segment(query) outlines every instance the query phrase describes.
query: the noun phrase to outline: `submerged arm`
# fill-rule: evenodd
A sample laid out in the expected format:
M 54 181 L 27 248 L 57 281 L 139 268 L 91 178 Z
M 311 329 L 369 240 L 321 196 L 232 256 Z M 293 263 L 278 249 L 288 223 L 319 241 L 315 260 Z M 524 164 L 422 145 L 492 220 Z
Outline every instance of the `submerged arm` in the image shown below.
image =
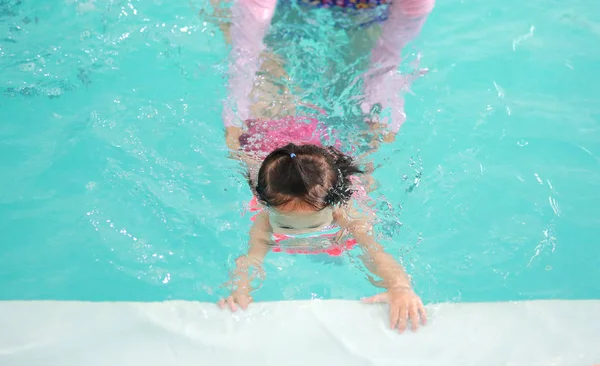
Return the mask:
M 226 139 L 228 147 L 236 150 L 239 146 L 238 140 L 242 130 L 242 122 L 250 118 L 250 107 L 251 103 L 250 96 L 255 82 L 256 74 L 260 67 L 260 54 L 264 48 L 263 39 L 270 25 L 275 9 L 277 0 L 234 0 L 231 10 L 232 21 L 230 31 L 232 48 L 230 53 L 231 63 L 229 70 L 228 89 L 229 96 L 223 110 L 223 121 L 226 128 Z
M 347 215 L 343 215 L 347 218 L 338 219 L 350 232 L 364 252 L 363 261 L 369 270 L 374 274 L 382 279 L 383 283 L 383 287 L 390 291 L 395 290 L 412 290 L 409 277 L 401 264 L 397 261 L 388 253 L 384 249 L 375 239 L 372 233 L 373 228 L 370 219 L 364 216 L 356 219 L 349 219 Z M 353 214 L 353 218 L 359 215 Z
M 390 255 L 383 248 L 375 239 L 371 234 L 363 230 L 359 229 L 351 232 L 366 255 L 363 260 L 365 264 L 371 272 L 383 280 L 383 285 L 388 291 L 401 290 L 412 290 L 409 277 L 401 264 Z
M 385 71 L 392 69 L 397 69 L 401 62 L 401 53 L 403 48 L 418 35 L 428 15 L 432 10 L 434 6 L 434 0 L 395 0 L 390 6 L 389 18 L 383 23 L 381 35 L 376 45 L 372 51 L 371 60 L 372 65 Z
M 263 212 L 258 214 L 255 222 L 250 230 L 249 246 L 247 254 L 239 257 L 235 260 L 236 266 L 232 273 L 232 277 L 230 282 L 233 286 L 231 295 L 226 299 L 220 300 L 219 305 L 223 309 L 227 306 L 233 311 L 237 310 L 236 304 L 245 309 L 252 300 L 251 294 L 253 278 L 250 273 L 251 268 L 255 268 L 262 275 L 262 264 L 264 259 L 270 248 L 270 225 L 268 219 L 268 213 Z
M 371 65 L 365 76 L 365 102 L 362 107 L 364 113 L 369 113 L 371 108 L 377 103 L 381 103 L 383 107 L 392 107 L 392 121 L 384 122 L 388 130 L 394 134 L 398 131 L 405 119 L 402 99 L 397 97 L 399 91 L 408 87 L 412 81 L 420 75 L 419 71 L 412 75 L 405 76 L 398 74 L 397 70 L 401 63 L 403 48 L 419 34 L 428 15 L 433 9 L 435 0 L 397 0 L 391 3 L 389 16 L 382 26 L 382 33 L 371 53 Z
M 401 331 L 406 329 L 408 320 L 411 320 L 413 330 L 417 330 L 420 319 L 424 325 L 426 321 L 426 313 L 420 298 L 415 293 L 412 288 L 409 277 L 400 263 L 384 250 L 382 246 L 376 241 L 372 234 L 372 224 L 368 218 L 349 219 L 349 217 L 358 217 L 354 214 L 350 215 L 346 214 L 345 218 L 338 216 L 336 220 L 350 231 L 364 252 L 363 261 L 372 273 L 380 277 L 387 292 L 373 296 L 364 300 L 369 303 L 380 302 L 389 303 L 390 328 L 397 328 Z

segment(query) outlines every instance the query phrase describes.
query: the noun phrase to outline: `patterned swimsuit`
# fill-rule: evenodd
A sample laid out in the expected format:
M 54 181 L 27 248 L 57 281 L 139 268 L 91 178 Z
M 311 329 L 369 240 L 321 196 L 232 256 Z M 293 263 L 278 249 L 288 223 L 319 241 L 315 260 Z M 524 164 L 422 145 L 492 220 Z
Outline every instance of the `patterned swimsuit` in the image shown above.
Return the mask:
M 340 26 L 344 28 L 364 28 L 377 23 L 381 23 L 388 19 L 389 13 L 389 6 L 393 0 L 297 0 L 301 6 L 316 8 L 327 8 L 340 9 L 354 21 L 348 22 L 340 22 Z

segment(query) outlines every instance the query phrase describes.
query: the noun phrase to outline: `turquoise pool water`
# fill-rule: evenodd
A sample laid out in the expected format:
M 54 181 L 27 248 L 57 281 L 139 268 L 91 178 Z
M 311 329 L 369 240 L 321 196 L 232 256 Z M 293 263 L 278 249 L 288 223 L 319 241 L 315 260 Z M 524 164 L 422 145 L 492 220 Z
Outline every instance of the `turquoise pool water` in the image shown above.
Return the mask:
M 234 258 L 244 251 L 249 221 L 242 208 L 251 196 L 237 163 L 227 158 L 220 119 L 227 51 L 220 29 L 197 14 L 209 5 L 200 1 L 0 1 L 0 235 L 0 299 L 154 300 L 177 299 L 217 301 Z M 422 52 L 421 66 L 430 68 L 429 74 L 417 81 L 406 100 L 408 119 L 395 143 L 382 148 L 373 158 L 381 167 L 374 173 L 381 187 L 373 196 L 379 200 L 382 222 L 378 227 L 385 247 L 406 265 L 424 302 L 599 298 L 600 222 L 600 72 L 600 5 L 589 1 L 440 1 L 413 48 Z M 340 263 L 285 255 L 270 255 L 266 265 L 268 276 L 255 298 L 261 301 L 318 297 L 354 299 L 377 292 L 350 257 Z M 324 105 L 331 83 L 325 79 L 314 89 L 312 103 Z

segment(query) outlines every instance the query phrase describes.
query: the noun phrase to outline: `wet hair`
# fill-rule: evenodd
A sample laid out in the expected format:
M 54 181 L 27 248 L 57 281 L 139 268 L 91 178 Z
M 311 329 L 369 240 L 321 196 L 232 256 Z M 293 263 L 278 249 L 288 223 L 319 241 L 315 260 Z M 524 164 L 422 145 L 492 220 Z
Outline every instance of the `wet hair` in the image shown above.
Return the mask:
M 353 193 L 350 177 L 355 174 L 363 173 L 355 163 L 353 159 L 333 147 L 322 147 L 314 145 L 296 145 L 291 143 L 271 152 L 264 160 L 259 170 L 257 183 L 254 189 L 258 200 L 269 207 L 279 207 L 291 204 L 310 208 L 318 211 L 327 207 L 346 203 L 351 197 Z

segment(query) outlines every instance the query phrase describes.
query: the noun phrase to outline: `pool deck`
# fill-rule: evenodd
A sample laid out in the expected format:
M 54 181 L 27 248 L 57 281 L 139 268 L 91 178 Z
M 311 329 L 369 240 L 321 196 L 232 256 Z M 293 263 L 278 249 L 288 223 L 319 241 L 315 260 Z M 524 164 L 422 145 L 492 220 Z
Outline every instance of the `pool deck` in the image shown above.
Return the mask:
M 239 365 L 248 366 L 291 365 L 330 366 L 405 365 L 474 366 L 515 365 L 532 366 L 541 365 L 589 366 L 600 364 L 600 301 L 529 301 L 525 302 L 440 304 L 427 306 L 430 323 L 415 333 L 399 334 L 387 328 L 387 309 L 385 305 L 368 305 L 357 302 L 336 300 L 256 303 L 246 312 L 231 313 L 219 310 L 214 304 L 178 301 L 158 303 L 108 302 L 102 303 L 38 301 L 0 301 L 0 366 L 24 366 L 161 365 L 186 366 Z

